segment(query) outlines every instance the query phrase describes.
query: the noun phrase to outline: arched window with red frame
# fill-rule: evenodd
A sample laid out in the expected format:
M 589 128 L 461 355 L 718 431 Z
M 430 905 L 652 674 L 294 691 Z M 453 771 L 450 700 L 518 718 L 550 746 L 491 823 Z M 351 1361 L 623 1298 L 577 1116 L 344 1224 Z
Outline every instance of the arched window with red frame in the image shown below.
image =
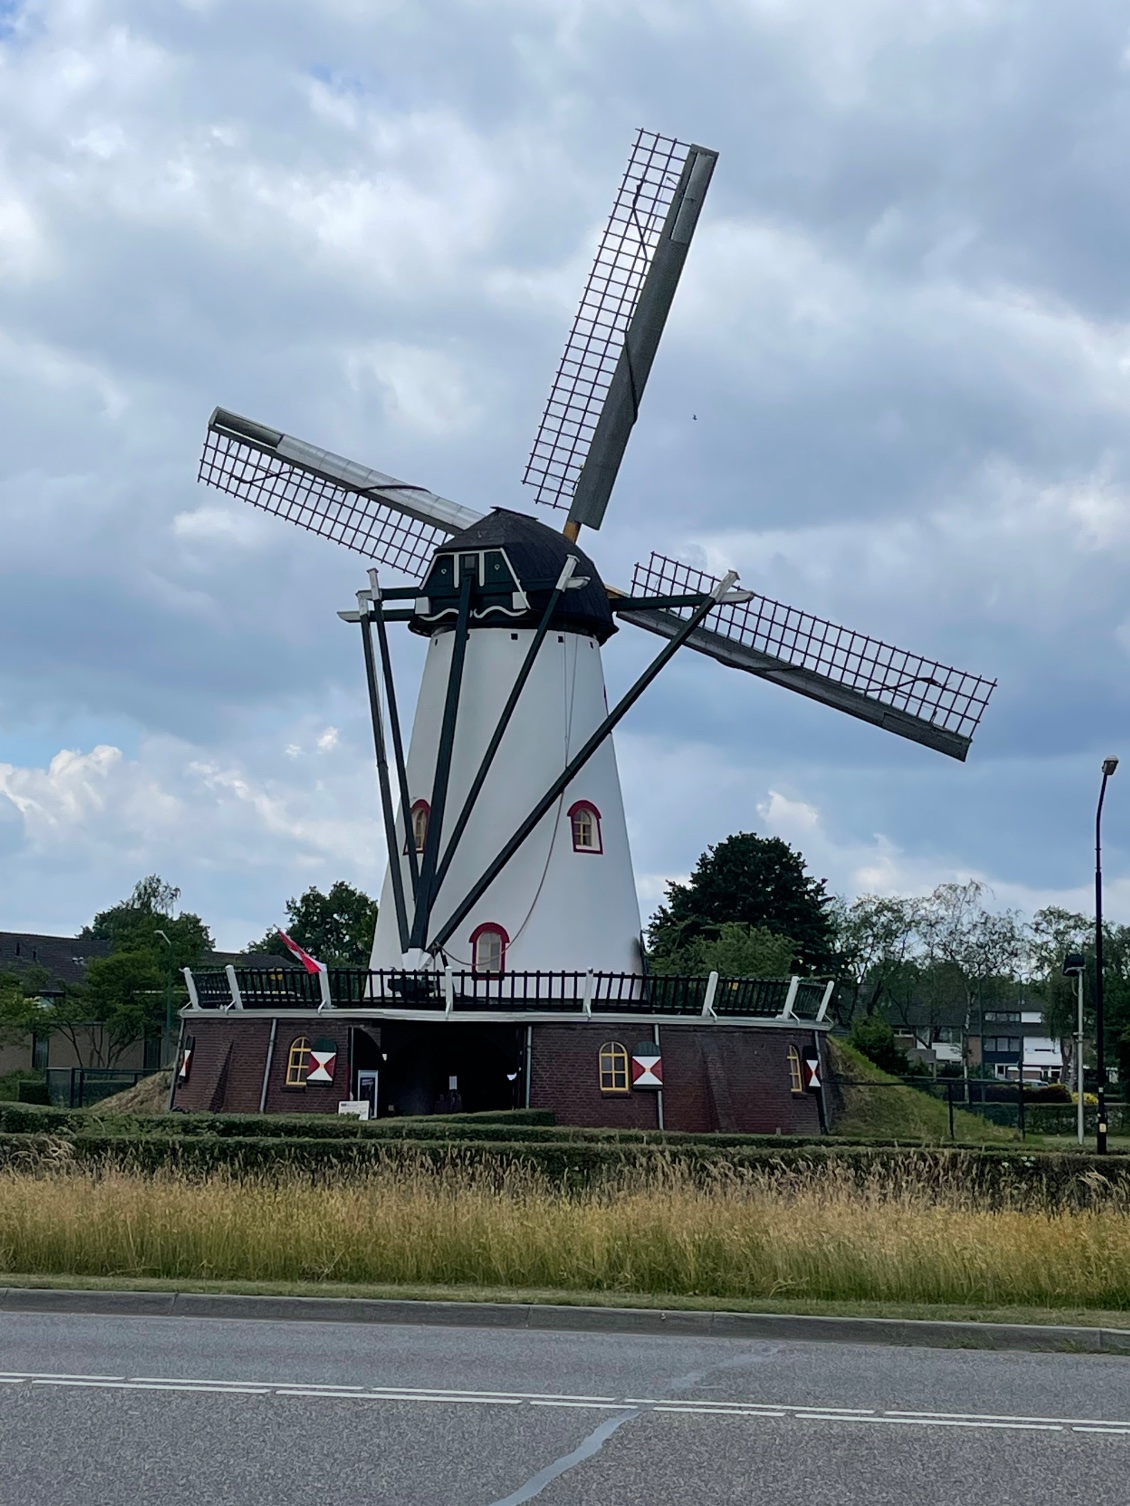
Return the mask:
M 418 799 L 412 805 L 410 811 L 409 829 L 416 853 L 422 853 L 425 846 L 430 815 L 430 805 L 425 799 Z M 408 838 L 406 837 L 404 852 L 408 852 Z
M 477 926 L 470 936 L 472 952 L 472 970 L 478 974 L 501 974 L 505 971 L 506 955 L 510 940 L 505 929 L 496 923 L 487 922 Z
M 590 800 L 579 800 L 570 807 L 568 815 L 570 821 L 573 851 L 598 855 L 603 852 L 601 828 L 601 818 L 599 810 Z

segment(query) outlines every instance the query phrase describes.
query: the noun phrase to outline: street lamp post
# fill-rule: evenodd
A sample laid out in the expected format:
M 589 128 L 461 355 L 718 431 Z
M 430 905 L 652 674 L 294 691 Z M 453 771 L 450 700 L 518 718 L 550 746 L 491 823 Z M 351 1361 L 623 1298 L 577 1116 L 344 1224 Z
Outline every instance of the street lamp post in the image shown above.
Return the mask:
M 1065 976 L 1075 978 L 1077 993 L 1077 1027 L 1075 1035 L 1075 1065 L 1077 1108 L 1077 1141 L 1082 1146 L 1085 1137 L 1084 1120 L 1084 1079 L 1083 1064 L 1085 955 L 1077 952 L 1069 954 L 1065 957 L 1062 970 Z
M 1096 1152 L 1104 1155 L 1107 1151 L 1106 1080 L 1104 1026 L 1104 979 L 1102 911 L 1101 834 L 1101 819 L 1107 782 L 1118 767 L 1118 757 L 1109 757 L 1102 762 L 1102 779 L 1096 813 L 1095 836 L 1095 1013 L 1098 1109 L 1097 1118 Z
M 154 933 L 164 941 L 168 950 L 166 955 L 165 1024 L 164 1039 L 162 1056 L 169 1050 L 173 1034 L 172 1011 L 172 978 L 173 946 L 171 941 L 164 930 L 158 929 Z

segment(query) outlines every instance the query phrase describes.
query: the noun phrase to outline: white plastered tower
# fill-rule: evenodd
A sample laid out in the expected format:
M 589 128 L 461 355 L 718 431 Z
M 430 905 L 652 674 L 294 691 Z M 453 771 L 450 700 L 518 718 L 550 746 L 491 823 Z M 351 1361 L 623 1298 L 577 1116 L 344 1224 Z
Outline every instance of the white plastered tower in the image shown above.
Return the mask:
M 500 510 L 439 548 L 410 626 L 430 636 L 406 763 L 408 797 L 417 820 L 398 819 L 395 855 L 405 895 L 413 895 L 406 827 L 420 847 L 421 811 L 432 819 L 445 712 L 455 682 L 458 696 L 438 850 L 445 851 L 516 681 L 525 672 L 525 681 L 451 859 L 433 893 L 427 938 L 438 933 L 524 819 L 608 714 L 600 644 L 615 630 L 605 590 L 591 562 L 561 534 L 528 517 Z M 502 938 L 504 971 L 640 972 L 640 918 L 614 746 L 607 737 L 447 939 L 438 957 L 459 971 L 481 965 L 474 948 L 485 928 Z M 385 877 L 372 957 L 373 969 L 404 967 L 391 868 Z M 462 667 L 452 674 L 458 635 L 449 587 L 471 569 L 475 575 Z M 551 587 L 571 558 L 578 587 L 562 594 L 546 628 L 542 621 Z

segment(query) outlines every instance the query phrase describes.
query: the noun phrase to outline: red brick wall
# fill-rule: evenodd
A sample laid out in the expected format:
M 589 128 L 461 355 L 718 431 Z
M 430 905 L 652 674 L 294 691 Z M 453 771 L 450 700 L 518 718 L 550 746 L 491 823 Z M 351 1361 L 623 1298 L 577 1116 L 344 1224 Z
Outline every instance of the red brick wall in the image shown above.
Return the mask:
M 188 1082 L 178 1084 L 173 1107 L 189 1110 L 251 1113 L 258 1112 L 263 1072 L 270 1035 L 271 1019 L 225 1015 L 185 1019 L 185 1035 L 196 1037 Z
M 599 1087 L 598 1058 L 601 1044 L 611 1039 L 621 1042 L 630 1053 L 635 1044 L 651 1036 L 651 1025 L 621 1026 L 597 1022 L 590 1024 L 536 1024 L 532 1028 L 530 1107 L 554 1110 L 557 1124 L 642 1129 L 656 1129 L 658 1116 L 655 1091 L 631 1091 L 625 1094 L 603 1094 Z
M 185 1033 L 196 1037 L 189 1082 L 178 1085 L 173 1107 L 189 1110 L 240 1113 L 258 1113 L 272 1026 L 271 1018 L 257 1018 L 249 1013 L 205 1016 L 185 1020 Z M 269 1076 L 266 1111 L 272 1113 L 322 1112 L 336 1114 L 339 1102 L 349 1096 L 349 1026 L 346 1022 L 309 1021 L 280 1019 Z M 290 1046 L 297 1037 L 333 1039 L 339 1047 L 332 1085 L 288 1088 L 285 1081 Z
M 663 1104 L 665 1129 L 759 1133 L 820 1133 L 819 1108 L 815 1095 L 791 1093 L 788 1046 L 795 1045 L 802 1057 L 812 1050 L 812 1031 L 769 1028 L 662 1024 L 659 1031 L 663 1065 Z M 530 1107 L 553 1109 L 559 1124 L 655 1129 L 658 1115 L 655 1092 L 634 1091 L 625 1096 L 600 1093 L 597 1059 L 602 1042 L 616 1038 L 629 1050 L 649 1035 L 651 1028 L 595 1021 L 591 1024 L 538 1024 L 533 1027 Z
M 349 1023 L 344 1021 L 328 1021 L 324 1016 L 315 1020 L 300 1021 L 280 1019 L 269 1081 L 266 1108 L 267 1113 L 338 1113 L 338 1103 L 350 1097 Z M 334 1040 L 338 1048 L 332 1084 L 290 1088 L 286 1086 L 287 1063 L 292 1042 L 303 1036 L 312 1043 L 319 1039 Z
M 668 1129 L 754 1133 L 820 1133 L 819 1105 L 813 1093 L 792 1094 L 787 1049 L 795 1045 L 802 1058 L 812 1050 L 812 1031 L 747 1027 L 663 1025 L 659 1028 L 663 1060 L 665 1125 Z
M 815 1095 L 791 1093 L 787 1052 L 791 1044 L 804 1056 L 812 1050 L 811 1030 L 666 1023 L 660 1027 L 665 1127 L 672 1130 L 762 1133 L 819 1133 L 819 1106 Z M 658 1125 L 657 1095 L 653 1090 L 604 1095 L 599 1087 L 598 1060 L 601 1043 L 614 1038 L 629 1050 L 651 1036 L 651 1025 L 596 1022 L 536 1024 L 532 1027 L 530 1106 L 554 1111 L 558 1124 L 653 1129 Z M 196 1041 L 189 1083 L 178 1086 L 174 1106 L 192 1110 L 253 1113 L 258 1111 L 272 1020 L 233 1013 L 186 1020 L 186 1030 Z M 339 1101 L 349 1096 L 349 1021 L 280 1019 L 269 1076 L 266 1110 L 271 1113 L 336 1113 Z M 339 1047 L 333 1084 L 286 1088 L 287 1061 L 293 1039 L 333 1039 Z

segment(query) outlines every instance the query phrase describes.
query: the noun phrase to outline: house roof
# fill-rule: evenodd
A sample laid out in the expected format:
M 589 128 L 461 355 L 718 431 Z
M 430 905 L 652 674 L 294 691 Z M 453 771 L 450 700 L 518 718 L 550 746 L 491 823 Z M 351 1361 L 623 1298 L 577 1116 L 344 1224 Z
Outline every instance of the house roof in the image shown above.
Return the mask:
M 0 932 L 0 971 L 19 975 L 37 968 L 46 969 L 55 990 L 66 984 L 77 984 L 83 981 L 88 960 L 109 955 L 110 945 L 107 941 L 74 937 L 63 937 L 30 933 Z

